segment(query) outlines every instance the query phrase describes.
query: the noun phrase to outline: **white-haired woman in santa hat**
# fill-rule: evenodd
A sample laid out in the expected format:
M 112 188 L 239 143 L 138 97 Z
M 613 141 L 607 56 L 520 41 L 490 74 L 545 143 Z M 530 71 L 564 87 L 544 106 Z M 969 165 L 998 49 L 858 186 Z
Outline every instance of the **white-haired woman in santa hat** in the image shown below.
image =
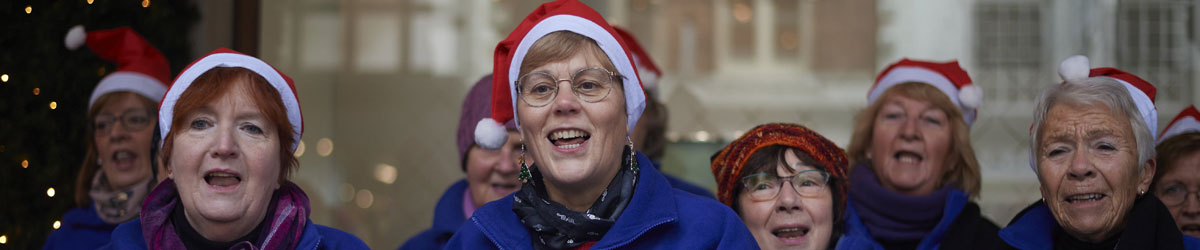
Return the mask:
M 1194 237 L 1200 237 L 1200 199 L 1197 199 L 1200 188 L 1200 111 L 1194 106 L 1189 106 L 1171 121 L 1159 137 L 1156 152 L 1157 172 L 1151 185 L 1151 192 L 1163 202 L 1169 210 L 1181 232 L 1187 236 Z
M 1156 172 L 1155 147 L 1156 109 L 1154 105 L 1155 87 L 1137 76 L 1112 68 L 1091 69 L 1085 56 L 1073 56 L 1060 63 L 1059 73 L 1065 82 L 1048 86 L 1038 95 L 1030 139 L 1032 168 L 1038 178 L 1042 198 L 1019 213 L 999 235 L 1011 248 L 1024 249 L 1185 249 L 1185 241 L 1164 204 L 1152 195 L 1146 195 Z
M 335 229 L 314 224 L 309 218 L 310 210 L 308 197 L 298 186 L 287 180 L 298 164 L 293 154 L 303 130 L 303 122 L 296 91 L 291 79 L 259 59 L 227 49 L 219 49 L 194 62 L 182 72 L 166 93 L 158 112 L 162 144 L 160 159 L 169 176 L 145 198 L 140 219 L 119 225 L 113 233 L 111 249 L 367 249 L 357 237 Z
M 481 147 L 498 148 L 506 141 L 503 124 L 514 117 L 525 149 L 521 158 L 523 187 L 513 195 L 484 205 L 452 237 L 447 249 L 756 249 L 754 239 L 732 210 L 714 200 L 685 193 L 672 188 L 664 177 L 652 167 L 638 167 L 651 164 L 644 155 L 637 153 L 629 137 L 645 105 L 638 75 L 626 46 L 597 12 L 576 0 L 562 0 L 541 4 L 496 48 L 491 118 L 481 121 L 476 130 L 476 139 Z
M 67 48 L 73 50 L 85 44 L 98 56 L 118 64 L 118 69 L 102 78 L 93 91 L 88 103 L 86 140 L 87 145 L 85 159 L 76 177 L 75 200 L 78 207 L 71 209 L 63 216 L 62 225 L 49 236 L 43 249 L 94 249 L 109 243 L 112 230 L 119 224 L 138 217 L 143 199 L 154 185 L 151 149 L 156 110 L 158 102 L 166 91 L 170 76 L 167 60 L 141 36 L 128 27 L 84 32 L 82 26 L 76 26 L 68 33 Z
M 850 182 L 844 234 L 838 245 L 839 249 L 960 249 L 997 246 L 1002 245 L 995 233 L 1000 229 L 992 222 L 981 216 L 979 206 L 971 200 L 980 193 L 980 169 L 970 142 L 969 130 L 981 101 L 981 90 L 955 61 L 943 63 L 903 59 L 882 71 L 868 94 L 868 107 L 857 115 L 848 152 L 852 165 L 848 175 Z

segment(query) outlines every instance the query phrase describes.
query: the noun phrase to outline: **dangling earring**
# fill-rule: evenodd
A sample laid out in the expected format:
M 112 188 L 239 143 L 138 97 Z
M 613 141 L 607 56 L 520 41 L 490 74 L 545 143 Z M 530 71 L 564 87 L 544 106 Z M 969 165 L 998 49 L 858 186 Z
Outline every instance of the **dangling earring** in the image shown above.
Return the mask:
M 524 144 L 522 144 L 521 149 L 521 154 L 519 158 L 520 171 L 518 177 L 522 183 L 526 183 L 531 177 L 529 169 L 525 162 L 525 154 L 526 150 Z
M 634 145 L 630 137 L 627 134 L 627 141 L 629 145 L 629 149 L 630 153 L 629 158 L 630 170 L 636 173 L 640 170 L 637 159 L 636 160 L 635 154 Z
M 102 164 L 102 159 L 97 159 L 97 166 L 101 166 Z

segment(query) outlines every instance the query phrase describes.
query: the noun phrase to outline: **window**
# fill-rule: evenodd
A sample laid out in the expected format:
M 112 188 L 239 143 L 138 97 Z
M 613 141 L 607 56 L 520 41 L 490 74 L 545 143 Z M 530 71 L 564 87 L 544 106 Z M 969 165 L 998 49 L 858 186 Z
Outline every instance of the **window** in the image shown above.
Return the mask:
M 1193 28 L 1195 3 L 1188 1 L 1160 0 L 1144 1 L 1120 1 L 1117 10 L 1116 31 L 1117 48 L 1116 53 L 1117 67 L 1123 70 L 1134 74 L 1154 84 L 1158 88 L 1156 101 L 1175 103 L 1180 102 L 1191 103 L 1191 86 L 1194 63 L 1190 47 Z

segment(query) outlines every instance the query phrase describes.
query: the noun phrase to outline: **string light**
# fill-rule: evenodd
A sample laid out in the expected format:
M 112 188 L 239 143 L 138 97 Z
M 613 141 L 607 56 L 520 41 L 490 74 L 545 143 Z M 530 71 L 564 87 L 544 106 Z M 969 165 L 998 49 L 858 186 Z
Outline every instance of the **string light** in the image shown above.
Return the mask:
M 34 88 L 33 91 L 33 95 L 37 96 L 38 95 L 40 94 L 40 88 Z
M 31 14 L 32 10 L 32 6 L 31 5 L 27 5 L 24 10 L 25 10 L 25 13 L 30 14 Z
M 46 192 L 49 197 L 54 197 L 55 195 L 55 189 L 51 187 L 52 188 L 48 188 Z
M 150 0 L 143 0 L 141 4 L 143 8 L 147 8 L 150 4 Z
M 93 4 L 94 0 L 87 0 L 86 2 L 90 5 L 91 4 Z
M 28 160 L 22 160 L 21 164 L 22 168 L 27 168 L 29 164 Z
M 8 82 L 9 78 L 9 75 L 7 74 L 0 74 L 0 82 Z
M 0 235 L 0 244 L 6 244 L 7 242 L 7 236 L 5 235 Z
M 57 106 L 56 102 L 52 101 L 51 101 L 49 105 L 49 106 L 51 110 L 55 110 Z
M 52 224 L 53 229 L 59 229 L 61 225 L 61 221 L 56 220 L 53 224 L 53 226 Z

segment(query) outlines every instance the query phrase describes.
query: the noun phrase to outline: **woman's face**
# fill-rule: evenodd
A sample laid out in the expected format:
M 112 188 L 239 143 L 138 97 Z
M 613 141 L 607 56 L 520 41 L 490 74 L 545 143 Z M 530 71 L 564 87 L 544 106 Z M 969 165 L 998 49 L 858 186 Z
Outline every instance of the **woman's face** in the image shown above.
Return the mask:
M 91 123 L 94 129 L 94 142 L 96 146 L 97 158 L 108 182 L 111 187 L 118 190 L 123 189 L 151 177 L 150 150 L 153 128 L 156 122 L 151 110 L 146 107 L 141 96 L 131 93 L 117 93 L 113 101 L 101 107 Z
M 471 147 L 467 155 L 467 179 L 475 207 L 477 208 L 487 203 L 501 198 L 517 190 L 520 186 L 517 176 L 519 170 L 517 166 L 520 152 L 521 139 L 516 131 L 509 131 L 508 140 L 502 148 L 495 150 L 489 150 L 476 145 Z
M 830 190 L 827 186 L 819 195 L 811 197 L 802 197 L 795 189 L 792 184 L 786 182 L 778 186 L 780 189 L 774 199 L 766 200 L 756 200 L 752 198 L 748 191 L 744 190 L 737 196 L 740 214 L 743 221 L 751 232 L 761 249 L 827 249 L 833 230 L 833 198 Z M 801 171 L 817 169 L 805 164 L 789 149 L 785 154 L 786 164 L 779 163 L 774 169 L 775 176 L 794 176 Z
M 952 128 L 947 113 L 929 101 L 914 99 L 898 95 L 891 95 L 883 99 L 883 103 L 876 115 L 872 131 L 872 141 L 865 155 L 871 162 L 881 185 L 895 192 L 912 195 L 930 194 L 941 186 L 941 179 L 947 168 L 947 160 L 952 138 Z
M 1196 200 L 1196 191 L 1200 190 L 1200 150 L 1179 156 L 1171 162 L 1170 168 L 1164 168 L 1165 171 L 1161 173 L 1161 178 L 1155 188 L 1155 192 L 1166 204 L 1176 223 L 1183 234 L 1195 237 L 1200 237 L 1200 200 Z M 1168 196 L 1182 197 L 1176 200 L 1178 204 L 1168 201 Z
M 274 190 L 278 188 L 281 168 L 280 147 L 277 129 L 259 109 L 248 92 L 249 82 L 243 79 L 236 79 L 232 89 L 212 102 L 185 116 L 185 124 L 175 135 L 169 165 L 188 219 L 196 230 L 210 240 L 221 242 L 233 240 L 250 232 L 264 218 Z
M 1051 107 L 1039 132 L 1036 149 L 1037 169 L 1043 199 L 1059 224 L 1068 234 L 1080 240 L 1095 242 L 1102 241 L 1122 230 L 1127 216 L 1139 192 L 1147 190 L 1155 171 L 1153 159 L 1149 161 L 1142 172 L 1138 171 L 1138 152 L 1134 135 L 1128 119 L 1114 115 L 1105 105 L 1094 105 L 1079 107 L 1064 104 Z
M 624 111 L 624 92 L 614 78 L 612 88 L 605 98 L 595 102 L 586 102 L 578 98 L 573 92 L 570 81 L 559 81 L 556 96 L 547 106 L 534 107 L 521 100 L 517 101 L 517 117 L 526 146 L 548 186 L 568 189 L 593 187 L 606 185 L 618 170 L 624 143 L 628 135 L 627 117 Z M 531 72 L 544 72 L 558 79 L 571 79 L 572 74 L 589 67 L 602 67 L 599 59 L 586 49 L 582 49 L 569 59 L 550 63 L 536 68 Z

